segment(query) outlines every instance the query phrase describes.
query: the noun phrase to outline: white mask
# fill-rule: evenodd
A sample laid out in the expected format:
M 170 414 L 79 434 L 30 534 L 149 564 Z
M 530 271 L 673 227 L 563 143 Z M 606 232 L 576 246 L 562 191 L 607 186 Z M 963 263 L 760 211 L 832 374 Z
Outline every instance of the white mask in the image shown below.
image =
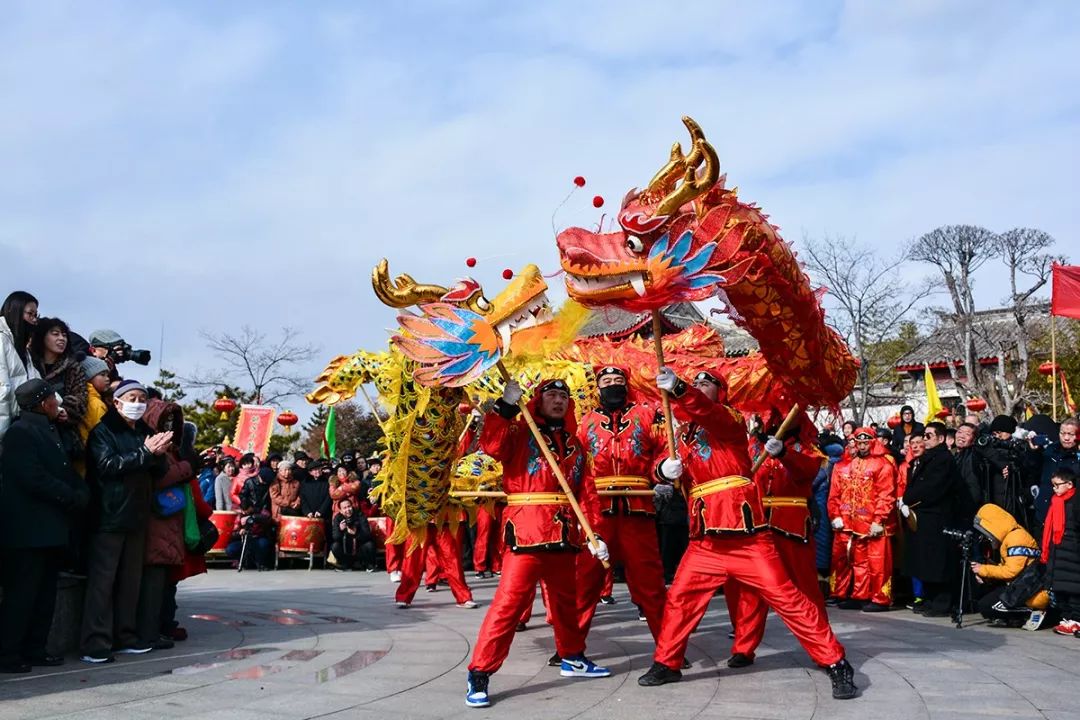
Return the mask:
M 121 401 L 120 414 L 126 418 L 135 421 L 140 420 L 146 412 L 147 404 L 145 403 Z

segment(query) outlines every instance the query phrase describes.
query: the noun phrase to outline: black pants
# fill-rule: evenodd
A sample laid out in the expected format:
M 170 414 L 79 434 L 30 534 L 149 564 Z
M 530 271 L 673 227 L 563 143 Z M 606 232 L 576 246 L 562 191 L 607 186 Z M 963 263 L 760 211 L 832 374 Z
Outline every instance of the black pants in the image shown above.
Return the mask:
M 177 582 L 170 579 L 166 581 L 164 592 L 162 597 L 161 610 L 159 621 L 159 633 L 164 636 L 169 636 L 180 625 L 176 620 L 176 613 L 178 609 L 176 600 L 177 588 Z
M 375 567 L 375 547 L 373 541 L 358 542 L 354 540 L 340 540 L 332 544 L 332 551 L 339 567 L 348 568 L 354 567 L 358 563 L 365 569 Z
M 992 587 L 977 600 L 977 610 L 985 619 L 1016 620 L 1025 620 L 1030 613 L 1029 608 L 1020 608 L 1007 612 L 993 609 L 993 605 L 999 601 L 1007 586 L 1006 584 L 1000 584 Z
M 46 655 L 46 644 L 55 608 L 59 568 L 65 558 L 66 547 L 51 548 L 20 548 L 3 550 L 0 568 L 3 588 L 3 600 L 0 604 L 0 663 L 16 662 L 21 658 L 38 658 Z
M 168 582 L 169 567 L 162 565 L 148 565 L 143 568 L 139 599 L 137 622 L 138 639 L 142 645 L 152 644 L 159 639 L 160 631 L 161 610 L 166 586 Z
M 126 533 L 95 533 L 91 535 L 88 559 L 86 598 L 81 633 L 81 653 L 108 653 L 113 647 L 128 647 L 138 643 L 137 620 L 143 566 L 145 530 Z
M 671 582 L 682 558 L 688 546 L 689 534 L 689 525 L 675 524 L 657 524 L 659 548 L 666 582 Z

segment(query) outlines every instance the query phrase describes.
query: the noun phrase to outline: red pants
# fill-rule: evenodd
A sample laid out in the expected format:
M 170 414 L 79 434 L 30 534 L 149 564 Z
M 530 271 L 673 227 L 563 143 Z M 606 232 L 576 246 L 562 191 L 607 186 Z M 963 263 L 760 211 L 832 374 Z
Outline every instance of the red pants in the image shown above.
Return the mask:
M 611 597 L 613 596 L 614 575 L 614 567 L 612 566 L 605 571 L 604 588 L 603 586 L 602 596 Z
M 585 634 L 580 628 L 576 618 L 575 575 L 575 554 L 562 552 L 514 553 L 504 553 L 502 575 L 493 599 L 481 626 L 469 669 L 491 673 L 496 672 L 508 656 L 517 625 L 535 596 L 536 583 L 542 579 L 547 589 L 548 606 L 553 620 L 556 652 L 562 657 L 572 657 L 585 652 Z
M 834 535 L 832 554 L 832 572 L 830 578 L 830 594 L 841 599 L 867 600 L 879 604 L 892 605 L 891 581 L 892 573 L 892 555 L 891 538 L 884 536 L 869 538 L 858 537 L 846 532 L 839 532 Z
M 424 552 L 424 566 L 425 584 L 429 586 L 436 585 L 444 577 L 442 565 L 440 561 L 441 555 L 439 551 L 439 545 L 437 541 L 433 543 L 429 542 L 425 545 Z
M 708 536 L 691 540 L 667 595 L 667 605 L 654 657 L 655 661 L 677 671 L 681 668 L 690 634 L 702 619 L 715 592 L 730 577 L 755 590 L 780 616 L 814 661 L 823 666 L 831 665 L 844 657 L 844 649 L 834 635 L 826 617 L 808 597 L 798 589 L 788 576 L 770 534 L 761 533 L 748 536 Z
M 768 612 L 768 605 L 759 594 L 734 578 L 729 578 L 725 586 L 725 596 L 735 631 L 735 638 L 732 648 L 732 654 L 739 653 L 752 657 L 763 639 Z M 817 605 L 822 614 L 826 614 L 824 600 L 817 578 L 815 548 L 812 537 L 807 544 L 774 534 L 774 544 L 787 574 L 798 589 Z
M 437 545 L 439 561 L 455 599 L 459 604 L 472 599 L 472 593 L 465 580 L 462 568 L 460 554 L 460 526 L 457 534 L 451 532 L 448 526 L 437 531 L 433 525 L 427 528 L 426 546 Z M 411 603 L 419 586 L 426 554 L 424 548 L 416 548 L 406 553 L 401 569 L 402 577 L 395 594 L 395 601 Z M 411 539 L 407 545 L 411 545 Z
M 654 639 L 659 637 L 663 615 L 666 592 L 663 567 L 660 556 L 655 521 L 647 517 L 618 515 L 603 515 L 595 529 L 608 546 L 613 566 L 617 561 L 623 565 L 632 602 L 642 608 Z M 579 620 L 583 633 L 588 634 L 600 596 L 612 593 L 608 582 L 612 574 L 588 552 L 581 552 L 577 560 L 577 575 Z
M 405 553 L 405 548 L 404 544 L 386 544 L 384 547 L 386 569 L 388 573 L 400 571 Z M 387 518 L 387 536 L 393 533 L 394 527 L 393 519 Z
M 543 603 L 546 613 L 545 620 L 548 625 L 554 625 L 547 587 L 545 582 L 541 580 L 540 584 L 542 605 Z M 521 623 L 527 623 L 531 620 L 533 607 L 535 600 L 536 590 L 534 586 L 531 592 L 525 609 L 520 620 Z
M 482 505 L 478 510 L 477 515 L 476 536 L 473 553 L 473 567 L 476 572 L 485 571 L 500 572 L 504 542 L 501 531 L 502 525 L 503 504 L 493 504 L 490 509 Z

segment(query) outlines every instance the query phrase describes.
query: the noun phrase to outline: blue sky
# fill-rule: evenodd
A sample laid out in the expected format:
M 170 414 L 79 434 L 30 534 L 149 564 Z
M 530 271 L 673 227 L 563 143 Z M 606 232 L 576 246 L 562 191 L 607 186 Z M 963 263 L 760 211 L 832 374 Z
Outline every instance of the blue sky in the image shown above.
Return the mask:
M 165 365 L 183 373 L 212 364 L 197 335 L 247 324 L 272 333 L 282 325 L 300 326 L 324 357 L 383 345 L 394 316 L 370 292 L 368 272 L 381 256 L 423 281 L 446 282 L 466 272 L 465 257 L 481 258 L 472 275 L 497 290 L 501 269 L 535 261 L 547 272 L 557 270 L 550 216 L 578 173 L 590 184 L 557 213 L 558 225 L 595 224 L 601 215 L 588 202 L 597 193 L 615 205 L 628 188 L 648 181 L 675 140 L 686 142 L 678 117 L 689 113 L 701 123 L 742 197 L 759 203 L 797 246 L 803 235 L 841 234 L 893 251 L 915 236 L 945 223 L 975 223 L 1000 231 L 1019 225 L 1042 228 L 1058 238 L 1057 252 L 1077 255 L 1080 136 L 1080 4 L 1069 2 L 686 2 L 672 8 L 655 2 L 154 3 L 14 2 L 0 8 L 0 166 L 0 279 L 4 288 L 25 287 L 79 330 L 113 326 L 137 346 L 157 350 L 161 324 L 166 326 Z M 993 274 L 983 280 L 983 304 L 999 300 Z

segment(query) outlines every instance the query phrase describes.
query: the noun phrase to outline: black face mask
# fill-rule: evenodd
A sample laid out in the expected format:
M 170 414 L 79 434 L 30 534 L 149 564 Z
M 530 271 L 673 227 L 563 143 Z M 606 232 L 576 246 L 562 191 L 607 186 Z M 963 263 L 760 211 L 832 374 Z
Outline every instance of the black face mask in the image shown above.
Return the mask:
M 623 385 L 610 385 L 600 389 L 599 393 L 601 405 L 610 412 L 621 408 L 626 404 L 627 396 L 627 386 Z

